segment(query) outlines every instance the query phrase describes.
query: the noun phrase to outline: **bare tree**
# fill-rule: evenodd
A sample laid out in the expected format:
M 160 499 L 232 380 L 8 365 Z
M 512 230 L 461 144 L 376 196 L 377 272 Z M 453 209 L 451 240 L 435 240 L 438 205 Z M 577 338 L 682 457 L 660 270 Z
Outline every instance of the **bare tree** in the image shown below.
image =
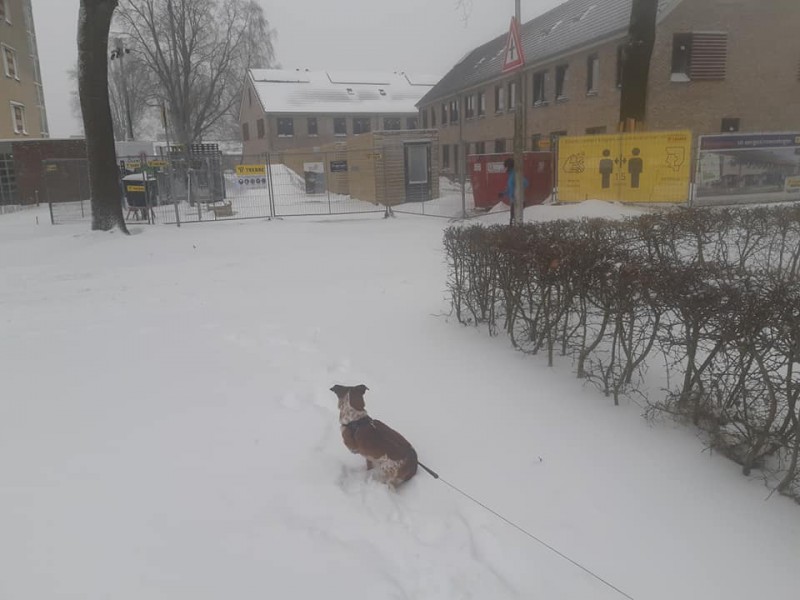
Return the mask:
M 472 12 L 473 4 L 473 0 L 456 0 L 456 10 L 461 14 L 461 18 L 465 25 L 468 21 Z
M 153 109 L 159 103 L 156 92 L 157 82 L 146 63 L 141 59 L 141 54 L 134 49 L 130 54 L 126 55 L 124 73 L 112 60 L 109 66 L 109 97 L 115 140 L 123 142 L 126 138 L 126 118 L 125 95 L 127 93 L 129 101 L 132 124 L 137 137 L 141 138 L 143 133 L 149 129 Z M 71 107 L 74 115 L 80 119 L 81 109 L 77 89 L 72 92 Z M 78 67 L 68 72 L 70 78 L 77 83 L 78 77 Z
M 628 131 L 637 123 L 644 123 L 646 116 L 647 98 L 650 64 L 655 41 L 659 0 L 633 0 L 631 10 L 628 41 L 624 48 L 620 110 L 620 121 Z
M 272 43 L 273 33 L 260 5 L 253 0 L 121 0 L 119 24 L 135 42 L 142 58 L 158 82 L 157 93 L 167 108 L 175 140 L 185 146 L 202 139 L 204 135 L 234 118 L 239 105 L 245 76 L 248 69 L 269 66 L 274 56 Z
M 108 41 L 110 25 L 118 0 L 81 0 L 78 27 L 78 75 L 79 91 L 87 149 L 91 190 L 92 230 L 111 230 L 116 226 L 127 233 L 123 215 L 115 152 L 113 128 L 108 88 Z

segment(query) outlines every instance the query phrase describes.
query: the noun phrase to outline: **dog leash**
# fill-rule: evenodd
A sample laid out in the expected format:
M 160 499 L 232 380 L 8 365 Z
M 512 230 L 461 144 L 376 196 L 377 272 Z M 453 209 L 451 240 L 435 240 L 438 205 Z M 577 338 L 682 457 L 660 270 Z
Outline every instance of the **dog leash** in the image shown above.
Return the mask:
M 452 489 L 456 492 L 484 509 L 496 517 L 546 548 L 563 559 L 575 566 L 606 586 L 629 600 L 635 600 L 631 596 L 601 577 L 589 569 L 542 540 L 494 510 L 441 477 L 434 471 L 422 463 L 417 460 L 417 464 L 427 472 L 433 478 L 440 481 Z

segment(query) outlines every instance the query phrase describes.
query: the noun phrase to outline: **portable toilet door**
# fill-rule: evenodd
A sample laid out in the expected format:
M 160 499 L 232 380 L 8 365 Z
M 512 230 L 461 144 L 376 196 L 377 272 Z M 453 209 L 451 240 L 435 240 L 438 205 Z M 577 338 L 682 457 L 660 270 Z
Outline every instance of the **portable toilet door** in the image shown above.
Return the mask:
M 405 144 L 405 193 L 407 202 L 424 202 L 431 199 L 431 142 L 421 142 Z

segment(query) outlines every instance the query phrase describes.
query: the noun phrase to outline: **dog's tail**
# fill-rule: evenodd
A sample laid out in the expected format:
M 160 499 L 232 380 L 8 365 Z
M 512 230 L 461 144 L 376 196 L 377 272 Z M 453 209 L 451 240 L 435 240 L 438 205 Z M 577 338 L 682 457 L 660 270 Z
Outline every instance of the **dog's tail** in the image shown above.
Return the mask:
M 418 461 L 418 466 L 419 466 L 423 469 L 431 476 L 435 479 L 439 479 L 439 475 L 435 472 L 422 463 Z

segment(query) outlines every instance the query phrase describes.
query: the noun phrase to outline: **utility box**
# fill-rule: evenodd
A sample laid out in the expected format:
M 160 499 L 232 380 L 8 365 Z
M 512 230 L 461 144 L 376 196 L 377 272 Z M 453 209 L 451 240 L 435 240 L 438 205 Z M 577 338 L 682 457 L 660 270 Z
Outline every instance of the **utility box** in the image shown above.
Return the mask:
M 471 155 L 466 159 L 476 208 L 488 210 L 500 202 L 509 204 L 509 198 L 499 196 L 506 190 L 508 177 L 504 165 L 504 161 L 514 156 L 510 153 Z M 552 194 L 553 186 L 553 154 L 549 152 L 525 152 L 523 173 L 528 182 L 524 205 L 529 206 L 541 204 Z

